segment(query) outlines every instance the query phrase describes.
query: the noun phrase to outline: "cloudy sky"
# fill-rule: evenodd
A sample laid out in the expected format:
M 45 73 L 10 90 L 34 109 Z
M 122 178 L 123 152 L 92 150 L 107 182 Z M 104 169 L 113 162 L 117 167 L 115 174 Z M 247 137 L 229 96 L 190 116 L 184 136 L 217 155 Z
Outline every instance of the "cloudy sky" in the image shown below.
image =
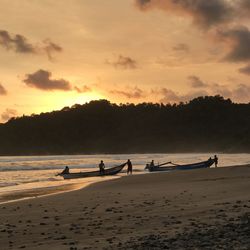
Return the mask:
M 189 100 L 196 96 L 220 94 L 237 102 L 250 102 L 250 0 L 104 0 L 56 0 L 0 0 L 1 7 L 0 22 L 0 122 L 4 122 L 13 116 L 18 116 L 55 110 L 78 103 L 82 104 L 91 100 L 103 98 L 119 103 L 132 102 L 136 103 L 144 101 L 170 103 Z

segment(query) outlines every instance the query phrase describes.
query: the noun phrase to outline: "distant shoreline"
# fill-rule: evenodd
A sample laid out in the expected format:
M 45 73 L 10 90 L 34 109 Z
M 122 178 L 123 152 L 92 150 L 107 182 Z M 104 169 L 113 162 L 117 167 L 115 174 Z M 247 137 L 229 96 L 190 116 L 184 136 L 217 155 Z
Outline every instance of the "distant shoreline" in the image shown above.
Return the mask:
M 219 154 L 250 154 L 250 150 L 249 152 L 245 151 L 239 152 L 224 152 L 216 151 L 206 152 L 208 151 L 201 152 L 199 151 L 195 152 L 191 151 L 187 152 L 162 152 L 158 151 L 156 152 L 120 152 L 122 153 L 113 152 L 99 153 L 101 152 L 95 153 L 67 153 L 55 154 L 51 153 L 45 154 L 7 154 L 1 155 L 0 153 L 0 157 L 18 157 L 18 156 L 22 157 L 29 156 L 66 156 L 89 155 L 130 155 L 143 154 L 141 155 L 148 154 L 212 154 L 210 155 Z

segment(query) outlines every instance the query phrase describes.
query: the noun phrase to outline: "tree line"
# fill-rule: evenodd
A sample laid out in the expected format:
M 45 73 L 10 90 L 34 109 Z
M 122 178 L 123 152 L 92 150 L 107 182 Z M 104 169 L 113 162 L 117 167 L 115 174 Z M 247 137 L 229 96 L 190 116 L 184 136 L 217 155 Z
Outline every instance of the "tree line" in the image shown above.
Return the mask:
M 75 105 L 71 107 L 66 107 L 61 110 L 36 115 L 13 118 L 4 124 L 0 124 L 0 155 L 33 155 L 56 154 L 80 154 L 119 153 L 194 152 L 250 152 L 250 104 L 237 104 L 220 96 L 206 96 L 196 98 L 186 103 L 172 104 L 143 103 L 139 104 L 115 104 L 105 100 L 92 101 L 83 105 Z

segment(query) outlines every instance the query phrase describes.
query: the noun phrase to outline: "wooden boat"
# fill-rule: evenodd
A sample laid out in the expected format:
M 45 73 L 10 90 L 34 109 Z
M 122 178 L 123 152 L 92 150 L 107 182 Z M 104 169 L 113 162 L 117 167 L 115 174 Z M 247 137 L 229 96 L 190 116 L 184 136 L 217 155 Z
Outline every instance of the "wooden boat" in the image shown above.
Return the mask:
M 65 179 L 72 179 L 79 178 L 94 177 L 101 176 L 114 175 L 119 173 L 124 167 L 127 163 L 126 163 L 121 164 L 121 165 L 110 168 L 104 170 L 104 173 L 100 173 L 100 171 L 83 172 L 73 173 L 61 174 L 63 173 L 57 175 L 59 176 L 61 176 Z
M 208 168 L 214 164 L 214 160 L 210 158 L 206 161 L 195 163 L 189 164 L 185 164 L 181 165 L 175 164 L 171 162 L 169 162 L 153 166 L 153 167 L 148 164 L 146 165 L 145 169 L 149 169 L 147 170 L 151 172 L 160 171 L 164 171 L 181 170 L 190 170 L 204 168 Z M 170 166 L 164 166 L 162 165 L 167 165 L 165 164 L 173 164 Z

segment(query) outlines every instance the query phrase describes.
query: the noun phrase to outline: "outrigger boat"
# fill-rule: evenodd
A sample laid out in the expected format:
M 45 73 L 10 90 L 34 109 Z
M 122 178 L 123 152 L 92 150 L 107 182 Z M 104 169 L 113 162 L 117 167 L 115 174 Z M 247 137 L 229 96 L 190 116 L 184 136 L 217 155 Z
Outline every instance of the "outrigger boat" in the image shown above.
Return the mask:
M 124 167 L 127 163 L 123 163 L 123 164 L 111 168 L 105 169 L 103 173 L 100 173 L 100 171 L 83 172 L 73 173 L 68 173 L 64 174 L 62 173 L 56 175 L 61 176 L 65 179 L 70 179 L 81 178 L 92 177 L 105 176 L 118 174 Z
M 146 169 L 151 172 L 160 171 L 164 171 L 181 170 L 190 170 L 203 168 L 207 168 L 211 167 L 214 163 L 214 159 L 211 159 L 211 158 L 206 161 L 195 163 L 189 164 L 185 164 L 181 165 L 170 162 L 168 162 L 152 166 L 149 165 L 151 164 L 147 164 L 145 168 Z M 171 166 L 165 166 L 163 165 L 168 165 L 166 164 L 171 164 Z

